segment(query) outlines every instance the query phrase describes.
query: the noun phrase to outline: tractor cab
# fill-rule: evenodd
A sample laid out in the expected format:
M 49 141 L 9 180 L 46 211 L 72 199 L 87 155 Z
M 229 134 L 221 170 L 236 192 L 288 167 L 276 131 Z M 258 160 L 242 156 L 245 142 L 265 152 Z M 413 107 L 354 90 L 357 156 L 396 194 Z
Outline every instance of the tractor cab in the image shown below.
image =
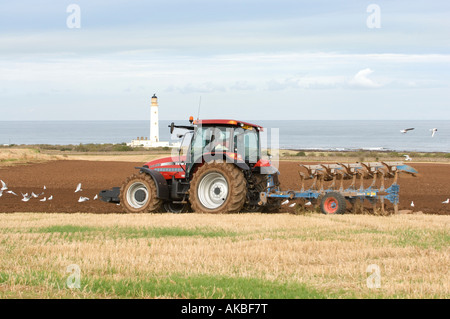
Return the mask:
M 260 126 L 240 121 L 232 120 L 202 120 L 192 121 L 194 126 L 176 126 L 172 123 L 170 126 L 173 133 L 174 128 L 183 128 L 188 130 L 182 137 L 182 141 L 179 153 L 179 162 L 184 162 L 186 177 L 187 179 L 192 174 L 195 167 L 204 163 L 216 160 L 223 160 L 229 163 L 234 163 L 251 168 L 261 160 L 260 132 L 264 129 Z

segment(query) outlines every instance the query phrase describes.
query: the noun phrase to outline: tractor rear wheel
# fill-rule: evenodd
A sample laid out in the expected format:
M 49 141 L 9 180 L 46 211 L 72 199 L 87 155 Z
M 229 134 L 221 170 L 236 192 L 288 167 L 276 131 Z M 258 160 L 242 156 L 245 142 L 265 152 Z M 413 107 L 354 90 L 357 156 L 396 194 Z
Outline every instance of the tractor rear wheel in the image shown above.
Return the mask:
M 321 198 L 320 206 L 322 213 L 327 214 L 344 214 L 346 210 L 346 202 L 345 198 L 341 193 L 335 192 L 330 192 L 325 195 Z
M 189 193 L 189 199 L 192 209 L 196 212 L 221 214 L 224 213 L 237 213 L 242 209 L 247 197 L 247 184 L 242 171 L 234 165 L 230 163 L 225 163 L 221 161 L 213 161 L 213 162 L 203 164 L 195 173 L 191 182 Z
M 162 200 L 158 199 L 157 196 L 156 186 L 152 177 L 144 173 L 135 174 L 127 178 L 125 182 L 122 185 L 120 191 L 120 202 L 125 212 L 130 213 L 149 213 L 156 212 L 161 209 Z

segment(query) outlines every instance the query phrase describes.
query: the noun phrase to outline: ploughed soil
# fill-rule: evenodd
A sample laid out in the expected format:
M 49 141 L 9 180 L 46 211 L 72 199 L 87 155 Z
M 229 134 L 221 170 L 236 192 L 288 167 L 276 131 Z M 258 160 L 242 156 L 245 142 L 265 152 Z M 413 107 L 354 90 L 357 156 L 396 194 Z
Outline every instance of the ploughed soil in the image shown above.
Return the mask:
M 0 213 L 11 212 L 47 212 L 72 213 L 76 212 L 97 213 L 119 213 L 123 210 L 120 205 L 102 202 L 98 199 L 94 200 L 94 196 L 104 189 L 120 186 L 127 177 L 137 172 L 135 167 L 142 166 L 143 163 L 111 161 L 112 162 L 97 161 L 59 160 L 40 163 L 7 167 L 0 167 L 0 177 L 7 185 L 8 189 L 3 191 L 0 201 Z M 399 209 L 430 214 L 450 214 L 450 204 L 441 203 L 450 197 L 450 165 L 434 163 L 407 163 L 419 171 L 418 177 L 401 174 L 398 182 L 400 186 L 400 200 Z M 299 171 L 304 171 L 299 162 L 280 161 L 279 169 L 281 186 L 283 190 L 300 190 L 300 182 Z M 24 202 L 21 193 L 31 194 L 32 192 L 40 196 Z M 295 208 L 290 208 L 284 205 L 279 212 L 293 212 Z M 80 196 L 89 197 L 88 201 L 78 202 Z M 75 192 L 78 183 L 81 183 L 81 192 Z M 54 197 L 52 200 L 40 201 L 50 196 Z M 370 186 L 370 180 L 366 180 L 364 186 Z M 6 191 L 13 190 L 18 195 L 16 196 Z M 391 181 L 387 180 L 385 185 L 389 186 Z M 414 208 L 410 203 L 414 201 Z M 388 210 L 393 207 L 387 205 Z

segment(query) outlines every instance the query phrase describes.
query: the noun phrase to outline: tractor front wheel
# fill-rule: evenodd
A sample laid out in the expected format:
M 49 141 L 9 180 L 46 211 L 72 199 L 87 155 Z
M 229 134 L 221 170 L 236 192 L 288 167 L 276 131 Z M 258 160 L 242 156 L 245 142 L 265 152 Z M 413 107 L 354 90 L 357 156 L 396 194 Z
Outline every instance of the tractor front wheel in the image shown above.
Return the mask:
M 162 200 L 157 198 L 156 186 L 152 177 L 144 173 L 135 174 L 127 178 L 127 179 L 122 185 L 120 191 L 120 202 L 125 212 L 130 213 L 149 213 L 156 212 L 161 209 Z
M 221 214 L 224 213 L 237 213 L 242 209 L 247 197 L 246 181 L 241 170 L 231 163 L 226 163 L 218 161 L 203 164 L 195 173 L 191 182 L 189 193 L 189 199 L 192 209 L 196 212 Z
M 346 202 L 345 197 L 341 194 L 337 192 L 330 192 L 325 195 L 321 198 L 320 206 L 322 213 L 327 214 L 344 214 L 346 209 Z

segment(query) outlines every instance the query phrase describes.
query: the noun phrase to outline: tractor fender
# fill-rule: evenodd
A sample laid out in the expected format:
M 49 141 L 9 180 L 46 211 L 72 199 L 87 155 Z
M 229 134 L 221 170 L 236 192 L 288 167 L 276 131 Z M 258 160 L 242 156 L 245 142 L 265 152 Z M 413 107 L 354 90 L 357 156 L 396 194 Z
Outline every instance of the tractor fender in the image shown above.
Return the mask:
M 224 160 L 228 163 L 232 163 L 240 169 L 244 171 L 246 171 L 250 170 L 250 167 L 248 165 L 248 164 L 241 160 L 235 159 L 234 159 L 227 154 L 223 154 L 223 156 Z
M 135 167 L 135 168 L 140 170 L 140 172 L 147 174 L 151 176 L 155 183 L 156 188 L 157 192 L 157 197 L 164 200 L 169 200 L 170 198 L 170 194 L 169 187 L 166 180 L 160 172 L 144 167 Z
M 232 163 L 239 168 L 244 171 L 250 170 L 250 168 L 245 162 L 233 161 Z

